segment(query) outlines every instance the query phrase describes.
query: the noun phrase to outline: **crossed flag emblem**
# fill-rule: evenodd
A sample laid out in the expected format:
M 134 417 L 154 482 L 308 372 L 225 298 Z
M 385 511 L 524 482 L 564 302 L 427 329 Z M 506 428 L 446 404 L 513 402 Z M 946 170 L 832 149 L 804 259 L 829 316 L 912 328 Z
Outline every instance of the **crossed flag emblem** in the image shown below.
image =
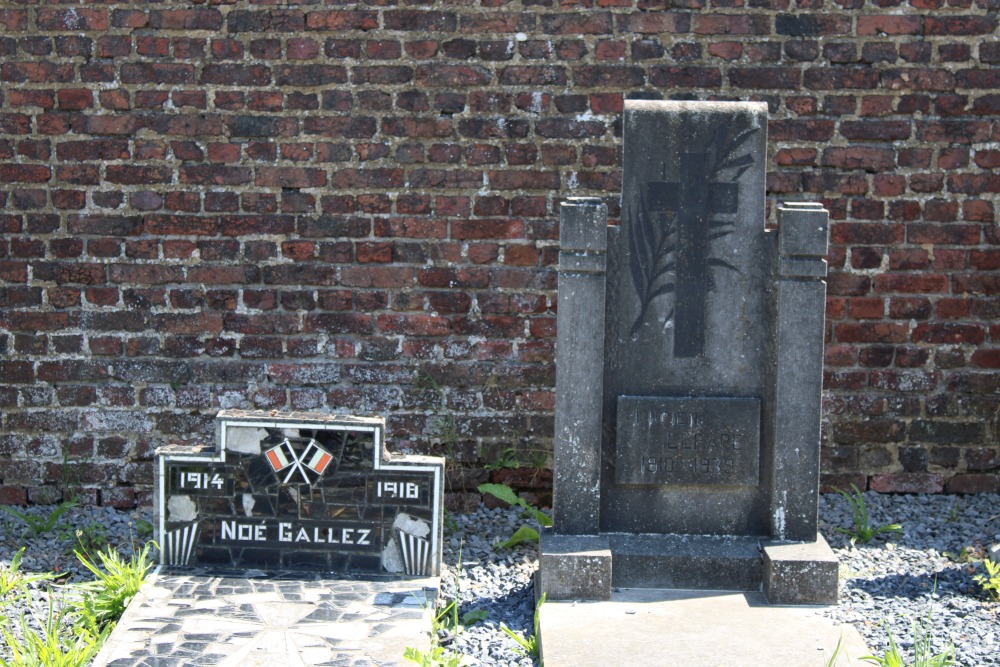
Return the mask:
M 287 437 L 278 445 L 265 451 L 267 461 L 275 473 L 287 471 L 281 483 L 288 484 L 298 472 L 304 483 L 311 484 L 314 480 L 310 479 L 307 469 L 316 474 L 316 479 L 323 475 L 333 458 L 331 454 L 317 444 L 316 439 L 310 439 L 309 443 L 301 453 L 297 453 Z

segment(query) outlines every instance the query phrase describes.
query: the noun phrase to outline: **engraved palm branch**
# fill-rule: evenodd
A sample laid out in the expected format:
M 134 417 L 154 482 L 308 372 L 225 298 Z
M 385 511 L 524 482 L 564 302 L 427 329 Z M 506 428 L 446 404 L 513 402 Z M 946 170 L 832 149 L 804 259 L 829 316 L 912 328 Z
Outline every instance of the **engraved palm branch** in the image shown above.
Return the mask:
M 629 210 L 629 216 L 634 222 L 630 225 L 629 246 L 630 253 L 633 259 L 630 263 L 632 280 L 640 299 L 640 311 L 630 331 L 630 337 L 636 337 L 651 303 L 659 296 L 673 292 L 675 288 L 673 273 L 677 267 L 673 257 L 677 247 L 676 240 L 676 216 L 672 214 L 663 214 L 664 224 L 658 225 L 648 210 L 641 195 L 637 204 L 633 203 Z M 672 311 L 666 316 L 668 321 L 672 315 Z
M 728 171 L 733 172 L 727 181 L 736 182 L 754 163 L 753 155 L 749 152 L 736 155 L 741 146 L 758 131 L 759 127 L 750 127 L 741 131 L 735 136 L 731 136 L 733 129 L 731 125 L 719 125 L 709 145 L 709 152 L 711 180 L 721 182 L 723 173 Z M 735 231 L 735 221 L 712 218 L 709 222 L 709 241 L 726 237 Z M 708 257 L 705 262 L 710 266 L 722 267 L 740 273 L 737 267 L 717 257 Z

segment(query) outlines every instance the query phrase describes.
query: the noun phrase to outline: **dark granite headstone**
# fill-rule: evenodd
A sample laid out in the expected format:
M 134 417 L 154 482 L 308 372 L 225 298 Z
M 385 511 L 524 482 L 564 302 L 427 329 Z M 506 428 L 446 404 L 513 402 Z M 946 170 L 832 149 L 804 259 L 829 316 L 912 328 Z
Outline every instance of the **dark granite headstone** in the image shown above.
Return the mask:
M 305 413 L 273 413 L 228 410 L 217 417 L 217 447 L 195 449 L 172 445 L 157 450 L 157 526 L 162 564 L 173 566 L 210 566 L 228 568 L 296 569 L 353 574 L 429 576 L 440 573 L 444 459 L 430 457 L 389 455 L 383 447 L 384 419 Z
M 543 539 L 541 582 L 549 598 L 607 597 L 612 585 L 644 587 L 765 588 L 777 598 L 820 601 L 835 595 L 836 587 L 804 593 L 761 580 L 770 572 L 782 572 L 781 553 L 772 544 L 791 542 L 814 545 L 816 563 L 837 568 L 817 529 L 820 404 L 828 213 L 816 204 L 780 205 L 778 230 L 765 232 L 766 103 L 627 101 L 624 122 L 624 160 L 621 227 L 607 227 L 605 207 L 597 200 L 570 200 L 562 207 L 557 362 L 554 527 Z M 564 582 L 602 581 L 589 592 Z

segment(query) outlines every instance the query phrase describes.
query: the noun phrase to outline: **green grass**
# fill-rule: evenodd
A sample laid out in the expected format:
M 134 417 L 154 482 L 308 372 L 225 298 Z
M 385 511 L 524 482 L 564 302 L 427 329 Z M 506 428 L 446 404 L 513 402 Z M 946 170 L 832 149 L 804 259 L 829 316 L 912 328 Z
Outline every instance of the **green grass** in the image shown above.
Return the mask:
M 469 658 L 462 654 L 447 652 L 441 646 L 434 646 L 429 651 L 424 652 L 412 647 L 406 647 L 404 651 L 404 658 L 423 667 L 462 667 L 469 664 Z
M 882 667 L 947 667 L 959 664 L 954 659 L 955 652 L 953 646 L 940 653 L 933 654 L 931 643 L 931 633 L 927 623 L 914 623 L 914 631 L 913 661 L 907 661 L 905 656 L 898 646 L 892 634 L 887 632 L 889 646 L 881 656 L 875 655 L 863 656 L 861 660 Z
M 21 638 L 15 637 L 8 627 L 6 616 L 0 624 L 0 631 L 12 657 L 8 660 L 0 659 L 0 667 L 83 667 L 89 664 L 97 654 L 110 633 L 111 628 L 95 634 L 82 627 L 75 624 L 74 619 L 65 612 L 55 612 L 51 601 L 46 619 L 41 619 L 41 629 L 37 631 L 31 628 L 26 617 L 22 616 L 20 620 Z
M 879 535 L 886 533 L 902 533 L 902 526 L 896 523 L 872 526 L 865 502 L 863 493 L 859 491 L 856 485 L 852 484 L 853 495 L 838 488 L 838 493 L 847 501 L 851 508 L 853 521 L 853 526 L 848 528 L 837 528 L 836 530 L 849 536 L 851 544 L 859 543 L 866 544 Z
M 0 667 L 81 667 L 90 664 L 139 589 L 152 565 L 149 555 L 151 543 L 147 543 L 141 551 L 127 559 L 111 548 L 98 552 L 96 562 L 85 550 L 75 552 L 81 562 L 95 577 L 94 581 L 49 588 L 49 609 L 43 619 L 21 616 L 16 627 L 4 609 L 7 604 L 30 593 L 29 584 L 57 579 L 54 573 L 25 573 L 21 571 L 24 549 L 19 550 L 8 565 L 0 565 L 0 636 L 8 648 L 9 657 L 0 659 Z M 43 531 L 51 530 L 65 510 L 53 517 L 54 512 L 44 519 Z M 77 536 L 81 544 L 84 532 L 80 531 Z
M 517 643 L 519 652 L 533 659 L 538 659 L 540 655 L 541 643 L 539 629 L 539 623 L 540 609 L 546 598 L 546 594 L 544 592 L 536 605 L 534 614 L 533 627 L 533 634 L 527 637 L 522 634 L 511 629 L 503 623 L 500 624 L 500 629 Z
M 54 579 L 55 575 L 51 573 L 25 574 L 20 569 L 25 549 L 23 546 L 12 558 L 10 565 L 0 564 L 0 611 L 8 603 L 21 598 L 28 594 L 27 589 L 30 583 Z
M 121 617 L 129 603 L 138 592 L 148 572 L 154 566 L 148 554 L 152 543 L 147 542 L 141 551 L 127 560 L 122 558 L 118 552 L 110 548 L 97 553 L 100 566 L 86 554 L 80 551 L 76 552 L 78 559 L 94 576 L 96 580 L 76 585 L 82 595 L 73 602 L 80 616 L 90 620 L 101 631 L 109 625 L 113 627 Z
M 46 515 L 40 516 L 25 512 L 21 512 L 11 507 L 0 505 L 0 510 L 24 522 L 27 526 L 21 537 L 44 535 L 54 529 L 62 516 L 77 506 L 77 502 L 67 501 L 58 505 Z

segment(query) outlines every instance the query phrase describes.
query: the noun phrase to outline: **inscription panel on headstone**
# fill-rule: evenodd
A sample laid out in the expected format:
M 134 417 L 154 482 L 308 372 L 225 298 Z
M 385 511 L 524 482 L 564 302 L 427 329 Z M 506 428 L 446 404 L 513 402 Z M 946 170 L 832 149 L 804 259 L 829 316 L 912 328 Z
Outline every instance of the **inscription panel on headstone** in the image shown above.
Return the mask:
M 664 484 L 756 486 L 759 482 L 760 436 L 760 400 L 755 398 L 686 398 L 619 396 L 618 401 L 615 482 L 619 484 Z
M 173 566 L 217 564 L 226 567 L 303 567 L 349 573 L 427 575 L 440 571 L 443 460 L 430 457 L 398 457 L 383 452 L 384 419 L 299 413 L 289 415 L 228 411 L 219 414 L 218 450 L 191 451 L 171 446 L 158 451 L 159 505 L 158 521 L 162 563 Z

